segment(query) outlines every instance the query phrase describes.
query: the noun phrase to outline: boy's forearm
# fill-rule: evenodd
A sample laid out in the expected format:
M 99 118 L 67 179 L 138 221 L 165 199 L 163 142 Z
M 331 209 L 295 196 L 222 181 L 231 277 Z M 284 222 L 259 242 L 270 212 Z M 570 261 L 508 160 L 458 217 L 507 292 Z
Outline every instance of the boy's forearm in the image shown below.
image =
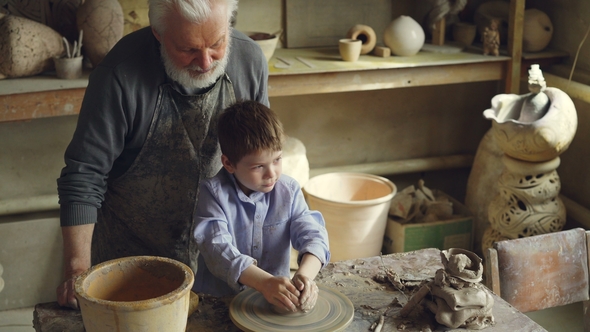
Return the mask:
M 322 266 L 321 261 L 314 255 L 309 253 L 305 253 L 302 258 L 297 271 L 296 274 L 302 275 L 307 277 L 312 280 L 316 277 Z
M 252 264 L 242 272 L 238 281 L 242 284 L 260 291 L 263 285 L 268 279 L 273 277 L 272 275 L 256 266 L 256 265 Z

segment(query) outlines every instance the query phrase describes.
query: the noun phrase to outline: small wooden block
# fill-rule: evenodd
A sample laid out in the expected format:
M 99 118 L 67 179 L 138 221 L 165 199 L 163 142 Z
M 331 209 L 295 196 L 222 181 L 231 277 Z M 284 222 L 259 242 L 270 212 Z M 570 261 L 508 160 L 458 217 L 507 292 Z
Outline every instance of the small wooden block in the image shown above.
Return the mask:
M 432 44 L 437 45 L 444 45 L 445 41 L 445 19 L 443 16 L 443 18 L 434 24 L 434 27 L 432 33 Z
M 376 46 L 373 51 L 373 53 L 375 56 L 382 57 L 388 57 L 391 55 L 391 51 L 389 47 Z

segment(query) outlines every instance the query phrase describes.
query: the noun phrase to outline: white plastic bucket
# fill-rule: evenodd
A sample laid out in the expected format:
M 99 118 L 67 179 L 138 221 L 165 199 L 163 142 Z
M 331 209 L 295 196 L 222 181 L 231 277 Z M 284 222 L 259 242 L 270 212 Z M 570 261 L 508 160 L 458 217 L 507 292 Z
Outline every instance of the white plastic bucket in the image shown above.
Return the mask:
M 383 239 L 387 222 L 387 217 L 391 201 L 397 190 L 395 185 L 386 178 L 374 175 L 359 173 L 328 173 L 311 178 L 303 188 L 310 209 L 321 212 L 325 220 L 330 242 L 331 261 L 335 261 L 368 257 L 379 255 L 382 249 Z

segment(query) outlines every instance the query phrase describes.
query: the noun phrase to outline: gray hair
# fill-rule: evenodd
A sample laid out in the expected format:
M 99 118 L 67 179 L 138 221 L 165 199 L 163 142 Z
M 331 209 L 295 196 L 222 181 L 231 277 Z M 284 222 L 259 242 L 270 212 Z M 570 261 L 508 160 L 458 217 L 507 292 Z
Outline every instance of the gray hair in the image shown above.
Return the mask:
M 151 26 L 159 33 L 163 33 L 166 29 L 165 19 L 170 13 L 177 12 L 186 19 L 190 21 L 198 24 L 206 20 L 211 15 L 211 8 L 214 3 L 220 1 L 225 1 L 228 8 L 228 24 L 232 21 L 232 17 L 238 6 L 238 0 L 149 0 L 149 18 Z

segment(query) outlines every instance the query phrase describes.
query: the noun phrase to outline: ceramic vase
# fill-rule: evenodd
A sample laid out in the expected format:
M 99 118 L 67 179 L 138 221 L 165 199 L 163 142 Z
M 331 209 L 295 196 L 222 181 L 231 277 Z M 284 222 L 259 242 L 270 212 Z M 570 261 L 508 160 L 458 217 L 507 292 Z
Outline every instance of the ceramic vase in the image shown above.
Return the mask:
M 371 52 L 374 48 L 376 44 L 376 39 L 377 39 L 375 31 L 369 26 L 360 24 L 357 24 L 350 29 L 347 34 L 347 38 L 354 39 L 362 40 L 362 44 L 360 54 L 367 54 Z
M 84 55 L 88 57 L 93 66 L 97 66 L 108 52 L 123 35 L 124 27 L 123 11 L 120 3 L 116 0 L 86 0 L 78 9 L 76 18 L 78 29 L 83 30 L 83 49 Z
M 518 120 L 524 103 L 531 94 L 522 95 L 506 94 L 500 94 L 491 99 L 492 108 L 483 112 L 484 117 L 492 121 L 492 131 L 494 138 L 503 151 L 511 157 L 521 160 L 535 162 L 551 160 L 567 150 L 577 130 L 577 114 L 572 100 L 566 93 L 559 89 L 548 87 L 544 91 L 550 102 L 550 106 L 546 114 L 539 119 L 529 123 Z
M 64 51 L 64 46 L 61 35 L 46 25 L 19 16 L 0 14 L 0 78 L 12 78 L 35 75 L 47 70 L 54 69 L 53 58 L 61 55 Z
M 524 14 L 523 31 L 523 51 L 528 52 L 539 52 L 546 48 L 551 40 L 553 33 L 553 26 L 549 16 L 545 13 L 537 9 L 527 9 Z
M 344 61 L 352 62 L 357 61 L 360 55 L 362 44 L 361 40 L 350 39 L 346 38 L 348 39 L 343 39 L 339 40 L 339 52 L 341 56 Z
M 383 35 L 385 45 L 389 47 L 394 55 L 403 56 L 411 56 L 417 54 L 424 44 L 425 38 L 425 34 L 423 28 L 411 17 L 402 15 L 391 22 L 386 28 Z

